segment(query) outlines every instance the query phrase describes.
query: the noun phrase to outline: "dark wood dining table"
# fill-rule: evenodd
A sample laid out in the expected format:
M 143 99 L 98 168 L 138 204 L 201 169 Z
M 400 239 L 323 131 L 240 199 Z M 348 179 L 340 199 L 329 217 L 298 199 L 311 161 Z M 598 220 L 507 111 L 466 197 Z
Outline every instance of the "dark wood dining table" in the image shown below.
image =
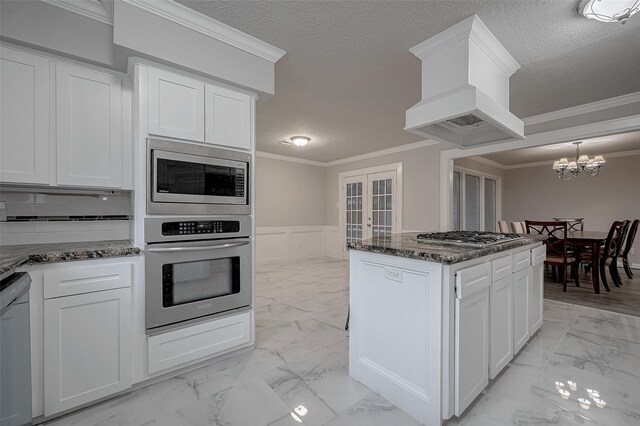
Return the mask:
M 594 290 L 596 294 L 600 294 L 599 264 L 600 260 L 600 246 L 603 246 L 609 233 L 600 231 L 569 231 L 567 237 L 567 245 L 572 247 L 587 248 L 591 248 L 592 279 Z

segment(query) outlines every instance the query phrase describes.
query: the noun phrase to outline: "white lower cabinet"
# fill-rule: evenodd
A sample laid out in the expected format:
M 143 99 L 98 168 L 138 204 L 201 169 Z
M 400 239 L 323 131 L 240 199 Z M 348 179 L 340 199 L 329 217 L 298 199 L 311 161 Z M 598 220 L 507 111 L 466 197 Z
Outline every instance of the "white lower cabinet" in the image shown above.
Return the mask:
M 527 267 L 519 271 L 514 274 L 514 282 L 513 286 L 514 290 L 513 315 L 513 334 L 514 354 L 518 353 L 528 340 L 530 336 L 529 319 L 529 304 L 531 288 L 531 267 Z
M 172 331 L 149 337 L 148 342 L 148 373 L 152 374 L 204 358 L 222 354 L 226 351 L 243 346 L 251 342 L 251 312 L 246 312 L 239 314 Z
M 131 288 L 116 289 L 45 300 L 44 305 L 44 396 L 44 415 L 49 416 L 131 387 Z
M 482 279 L 483 285 L 474 287 L 474 292 L 465 294 L 461 297 L 455 299 L 455 415 L 460 416 L 469 405 L 489 383 L 489 334 L 490 321 L 489 317 L 490 301 L 490 280 Z M 464 274 L 458 274 L 456 285 L 458 289 L 465 288 L 465 281 Z
M 490 294 L 490 351 L 489 378 L 493 380 L 507 364 L 512 360 L 514 352 L 513 349 L 513 276 L 510 275 L 492 284 Z
M 529 333 L 531 337 L 542 325 L 543 321 L 543 306 L 544 284 L 544 262 L 546 258 L 546 246 L 542 245 L 531 250 L 531 276 L 530 289 L 529 312 Z

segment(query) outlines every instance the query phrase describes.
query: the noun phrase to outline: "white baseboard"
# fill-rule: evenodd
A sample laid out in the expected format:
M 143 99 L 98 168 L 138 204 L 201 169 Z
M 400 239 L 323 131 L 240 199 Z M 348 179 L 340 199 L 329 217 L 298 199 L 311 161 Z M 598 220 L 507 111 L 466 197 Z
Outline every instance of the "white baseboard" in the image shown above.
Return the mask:
M 337 226 L 292 226 L 290 227 L 256 227 L 256 261 L 260 262 L 310 258 L 326 256 L 340 258 L 340 237 Z

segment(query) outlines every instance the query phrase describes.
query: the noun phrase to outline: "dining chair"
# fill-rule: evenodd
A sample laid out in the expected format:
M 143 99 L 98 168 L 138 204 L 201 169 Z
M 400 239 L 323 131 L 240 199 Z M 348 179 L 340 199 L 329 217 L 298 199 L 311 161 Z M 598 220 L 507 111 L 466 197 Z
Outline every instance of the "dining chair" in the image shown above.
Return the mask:
M 635 219 L 629 229 L 627 234 L 625 246 L 621 256 L 624 270 L 628 278 L 633 278 L 633 273 L 630 267 L 628 256 L 632 248 L 634 241 L 638 228 L 639 222 L 640 224 L 640 219 Z
M 498 223 L 499 232 L 502 233 L 507 233 L 511 232 L 509 230 L 508 223 L 504 220 L 499 220 Z
M 511 231 L 514 233 L 522 234 L 526 233 L 525 230 L 525 229 L 522 224 L 522 222 L 511 222 Z
M 584 231 L 584 218 L 579 218 L 557 217 L 559 218 L 554 217 L 553 220 L 556 221 L 566 221 L 568 225 L 568 231 Z
M 617 273 L 615 260 L 617 259 L 617 254 L 622 243 L 626 226 L 628 226 L 629 221 L 614 221 L 610 229 L 604 246 L 600 254 L 599 270 L 601 282 L 607 291 L 610 291 L 605 274 L 605 268 L 609 266 L 609 271 L 613 282 L 618 288 L 620 283 L 616 278 Z
M 544 263 L 550 267 L 559 267 L 562 275 L 563 289 L 566 293 L 568 277 L 567 270 L 570 265 L 576 287 L 579 287 L 579 282 L 578 273 L 579 259 L 569 253 L 567 245 L 567 222 L 561 221 L 533 221 L 525 220 L 526 228 L 528 234 L 537 234 L 544 235 L 548 237 L 544 242 L 547 249 L 547 257 Z

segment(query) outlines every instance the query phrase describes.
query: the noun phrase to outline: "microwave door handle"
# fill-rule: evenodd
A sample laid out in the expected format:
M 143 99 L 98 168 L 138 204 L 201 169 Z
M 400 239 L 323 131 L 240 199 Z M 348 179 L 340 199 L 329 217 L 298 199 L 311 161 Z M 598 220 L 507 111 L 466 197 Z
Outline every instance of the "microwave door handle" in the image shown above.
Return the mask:
M 214 249 L 220 249 L 236 247 L 243 246 L 249 244 L 249 242 L 240 242 L 238 243 L 231 243 L 219 245 L 206 246 L 190 247 L 181 247 L 159 248 L 151 248 L 145 250 L 151 252 L 173 252 L 200 251 Z

